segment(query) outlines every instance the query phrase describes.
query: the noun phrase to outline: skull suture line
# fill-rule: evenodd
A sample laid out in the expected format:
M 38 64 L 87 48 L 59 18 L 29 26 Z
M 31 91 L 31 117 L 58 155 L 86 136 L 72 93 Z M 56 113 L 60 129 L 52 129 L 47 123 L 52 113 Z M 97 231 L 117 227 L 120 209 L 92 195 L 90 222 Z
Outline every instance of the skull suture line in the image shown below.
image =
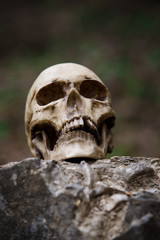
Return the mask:
M 25 128 L 29 146 L 33 155 L 40 158 L 47 160 L 47 159 L 62 160 L 74 158 L 85 158 L 96 159 L 105 158 L 107 152 L 112 152 L 112 136 L 111 129 L 114 125 L 115 118 L 115 114 L 111 106 L 111 99 L 109 91 L 98 77 L 92 71 L 85 67 L 74 63 L 65 63 L 63 64 L 58 64 L 48 68 L 42 72 L 33 84 L 29 92 L 26 104 L 25 119 Z

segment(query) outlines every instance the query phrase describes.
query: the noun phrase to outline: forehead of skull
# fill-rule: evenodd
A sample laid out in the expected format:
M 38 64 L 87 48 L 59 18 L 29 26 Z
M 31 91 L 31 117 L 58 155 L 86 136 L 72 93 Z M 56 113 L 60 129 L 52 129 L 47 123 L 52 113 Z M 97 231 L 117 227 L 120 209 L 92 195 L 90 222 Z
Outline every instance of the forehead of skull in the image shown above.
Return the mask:
M 96 74 L 86 67 L 83 66 L 78 64 L 72 63 L 62 63 L 50 67 L 44 70 L 38 77 L 34 83 L 32 87 L 33 88 L 37 90 L 41 89 L 40 88 L 45 86 L 51 83 L 56 81 L 60 81 L 73 82 L 73 83 L 78 82 L 81 80 L 87 80 L 91 79 L 92 80 L 96 80 L 102 83 L 102 82 Z

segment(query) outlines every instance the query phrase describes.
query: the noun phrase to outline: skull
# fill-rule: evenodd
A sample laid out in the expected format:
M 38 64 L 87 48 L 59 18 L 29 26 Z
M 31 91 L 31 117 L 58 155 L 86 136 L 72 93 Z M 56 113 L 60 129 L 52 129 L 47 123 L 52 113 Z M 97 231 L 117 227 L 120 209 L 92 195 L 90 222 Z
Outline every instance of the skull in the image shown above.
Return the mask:
M 57 160 L 74 159 L 72 158 L 96 159 L 105 158 L 107 152 L 112 152 L 112 136 L 111 129 L 114 125 L 115 117 L 115 113 L 111 106 L 111 99 L 109 91 L 99 78 L 92 71 L 85 67 L 78 64 L 70 63 L 65 63 L 63 64 L 58 64 L 48 68 L 41 73 L 33 84 L 29 92 L 26 104 L 25 117 L 25 129 L 29 146 L 33 155 L 46 160 L 51 159 Z

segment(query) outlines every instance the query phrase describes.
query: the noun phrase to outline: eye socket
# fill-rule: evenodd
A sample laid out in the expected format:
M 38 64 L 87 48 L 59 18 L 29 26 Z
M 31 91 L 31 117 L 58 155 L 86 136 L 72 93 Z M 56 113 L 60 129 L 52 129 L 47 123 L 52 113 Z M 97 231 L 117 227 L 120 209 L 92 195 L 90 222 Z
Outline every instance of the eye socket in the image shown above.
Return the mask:
M 40 89 L 36 96 L 37 103 L 41 106 L 46 105 L 51 102 L 54 101 L 58 100 L 59 99 L 64 97 L 65 95 L 64 91 L 63 90 L 63 84 L 59 82 L 54 82 L 56 83 L 52 83 Z
M 105 86 L 99 82 L 95 80 L 87 80 L 83 81 L 80 87 L 80 94 L 85 97 L 90 99 L 92 98 L 98 100 L 103 101 L 107 99 L 107 90 Z

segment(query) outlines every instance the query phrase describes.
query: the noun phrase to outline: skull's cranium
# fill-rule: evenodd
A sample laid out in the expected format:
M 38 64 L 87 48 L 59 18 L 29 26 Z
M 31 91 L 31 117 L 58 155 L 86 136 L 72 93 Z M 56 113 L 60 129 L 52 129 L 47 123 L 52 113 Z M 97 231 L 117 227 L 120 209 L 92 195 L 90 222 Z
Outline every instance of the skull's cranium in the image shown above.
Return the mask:
M 111 106 L 111 99 L 109 91 L 102 82 L 92 71 L 85 67 L 77 64 L 69 63 L 65 63 L 63 64 L 58 64 L 48 68 L 42 72 L 33 84 L 27 97 L 25 116 L 25 128 L 29 146 L 33 155 L 41 157 L 43 159 L 48 159 L 61 160 L 75 158 L 87 158 L 96 159 L 105 158 L 107 152 L 112 152 L 112 137 L 111 128 L 114 126 L 115 114 Z

